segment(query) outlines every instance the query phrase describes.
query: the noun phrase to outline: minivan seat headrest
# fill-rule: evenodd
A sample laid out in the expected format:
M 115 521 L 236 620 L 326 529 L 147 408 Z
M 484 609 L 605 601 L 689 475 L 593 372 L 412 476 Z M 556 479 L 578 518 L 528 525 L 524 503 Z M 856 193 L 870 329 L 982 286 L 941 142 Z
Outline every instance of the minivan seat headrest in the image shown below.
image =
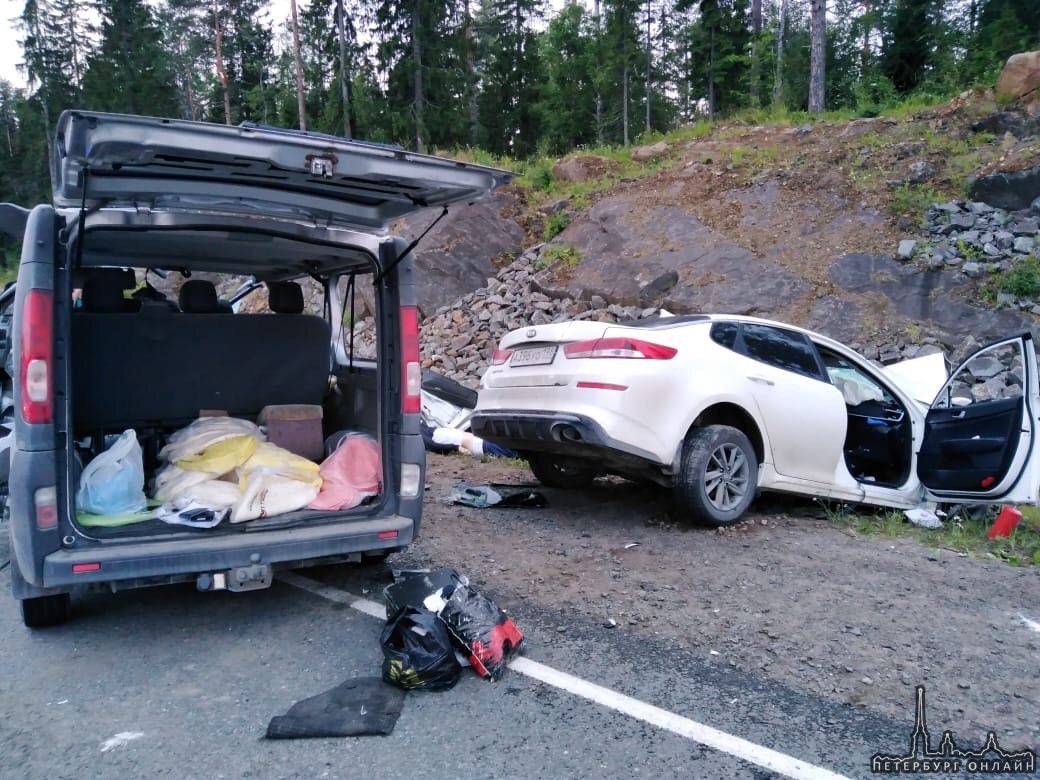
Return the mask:
M 301 286 L 298 282 L 285 281 L 281 282 L 268 282 L 268 306 L 274 313 L 289 314 L 301 314 L 304 310 L 304 300 Z
M 137 308 L 138 302 L 126 299 L 123 294 L 124 290 L 122 281 L 118 276 L 110 274 L 98 274 L 87 278 L 84 283 L 82 297 L 84 311 L 95 313 L 123 313 Z
M 193 279 L 185 281 L 179 292 L 178 302 L 182 312 L 206 314 L 226 312 L 226 308 L 220 306 L 214 284 L 210 281 Z

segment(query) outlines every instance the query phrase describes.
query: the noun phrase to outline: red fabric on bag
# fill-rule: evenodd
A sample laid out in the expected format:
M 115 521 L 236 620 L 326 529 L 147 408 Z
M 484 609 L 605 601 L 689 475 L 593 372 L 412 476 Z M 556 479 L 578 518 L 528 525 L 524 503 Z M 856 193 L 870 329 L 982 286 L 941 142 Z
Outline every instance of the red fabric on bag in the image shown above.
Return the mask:
M 323 461 L 320 467 L 320 475 L 323 481 L 319 494 L 308 507 L 312 509 L 325 510 L 340 510 L 357 506 L 366 497 L 379 494 L 382 472 L 379 446 L 373 438 L 359 434 L 347 435 L 334 452 Z

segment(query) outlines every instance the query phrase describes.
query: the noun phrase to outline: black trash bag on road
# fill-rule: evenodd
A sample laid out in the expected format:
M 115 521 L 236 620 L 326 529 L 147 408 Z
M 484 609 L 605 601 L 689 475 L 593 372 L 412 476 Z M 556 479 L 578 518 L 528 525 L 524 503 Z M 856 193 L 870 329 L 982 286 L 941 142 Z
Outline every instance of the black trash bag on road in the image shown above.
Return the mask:
M 448 628 L 436 613 L 408 606 L 404 606 L 389 618 L 382 632 L 380 640 L 384 658 L 382 673 L 383 680 L 406 690 L 423 690 L 434 691 L 450 689 L 457 683 L 461 674 L 461 666 L 456 658 Z
M 483 678 L 494 681 L 501 677 L 510 658 L 523 647 L 524 635 L 515 622 L 489 598 L 467 584 L 462 584 L 455 588 L 440 615 L 458 645 L 463 648 L 473 669 Z

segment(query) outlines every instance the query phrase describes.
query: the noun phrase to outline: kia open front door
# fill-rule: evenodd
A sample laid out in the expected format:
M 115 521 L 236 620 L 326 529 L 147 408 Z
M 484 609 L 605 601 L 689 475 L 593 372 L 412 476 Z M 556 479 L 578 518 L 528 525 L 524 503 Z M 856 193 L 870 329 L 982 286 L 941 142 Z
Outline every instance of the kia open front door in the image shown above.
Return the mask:
M 933 402 L 927 414 L 917 464 L 918 476 L 932 498 L 982 503 L 1036 503 L 1040 476 L 1037 451 L 1037 416 L 1040 406 L 1034 341 L 1028 332 L 986 346 L 972 355 L 953 372 Z

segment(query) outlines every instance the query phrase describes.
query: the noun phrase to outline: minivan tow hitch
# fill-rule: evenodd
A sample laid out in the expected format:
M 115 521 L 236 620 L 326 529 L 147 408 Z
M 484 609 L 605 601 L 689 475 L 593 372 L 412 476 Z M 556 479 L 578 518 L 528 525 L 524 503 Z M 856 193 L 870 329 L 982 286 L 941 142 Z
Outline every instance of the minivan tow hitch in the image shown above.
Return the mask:
M 202 591 L 228 590 L 235 592 L 258 590 L 268 588 L 272 585 L 273 573 L 271 565 L 267 564 L 255 564 L 247 566 L 239 567 L 219 572 L 199 574 L 196 581 L 197 590 Z

